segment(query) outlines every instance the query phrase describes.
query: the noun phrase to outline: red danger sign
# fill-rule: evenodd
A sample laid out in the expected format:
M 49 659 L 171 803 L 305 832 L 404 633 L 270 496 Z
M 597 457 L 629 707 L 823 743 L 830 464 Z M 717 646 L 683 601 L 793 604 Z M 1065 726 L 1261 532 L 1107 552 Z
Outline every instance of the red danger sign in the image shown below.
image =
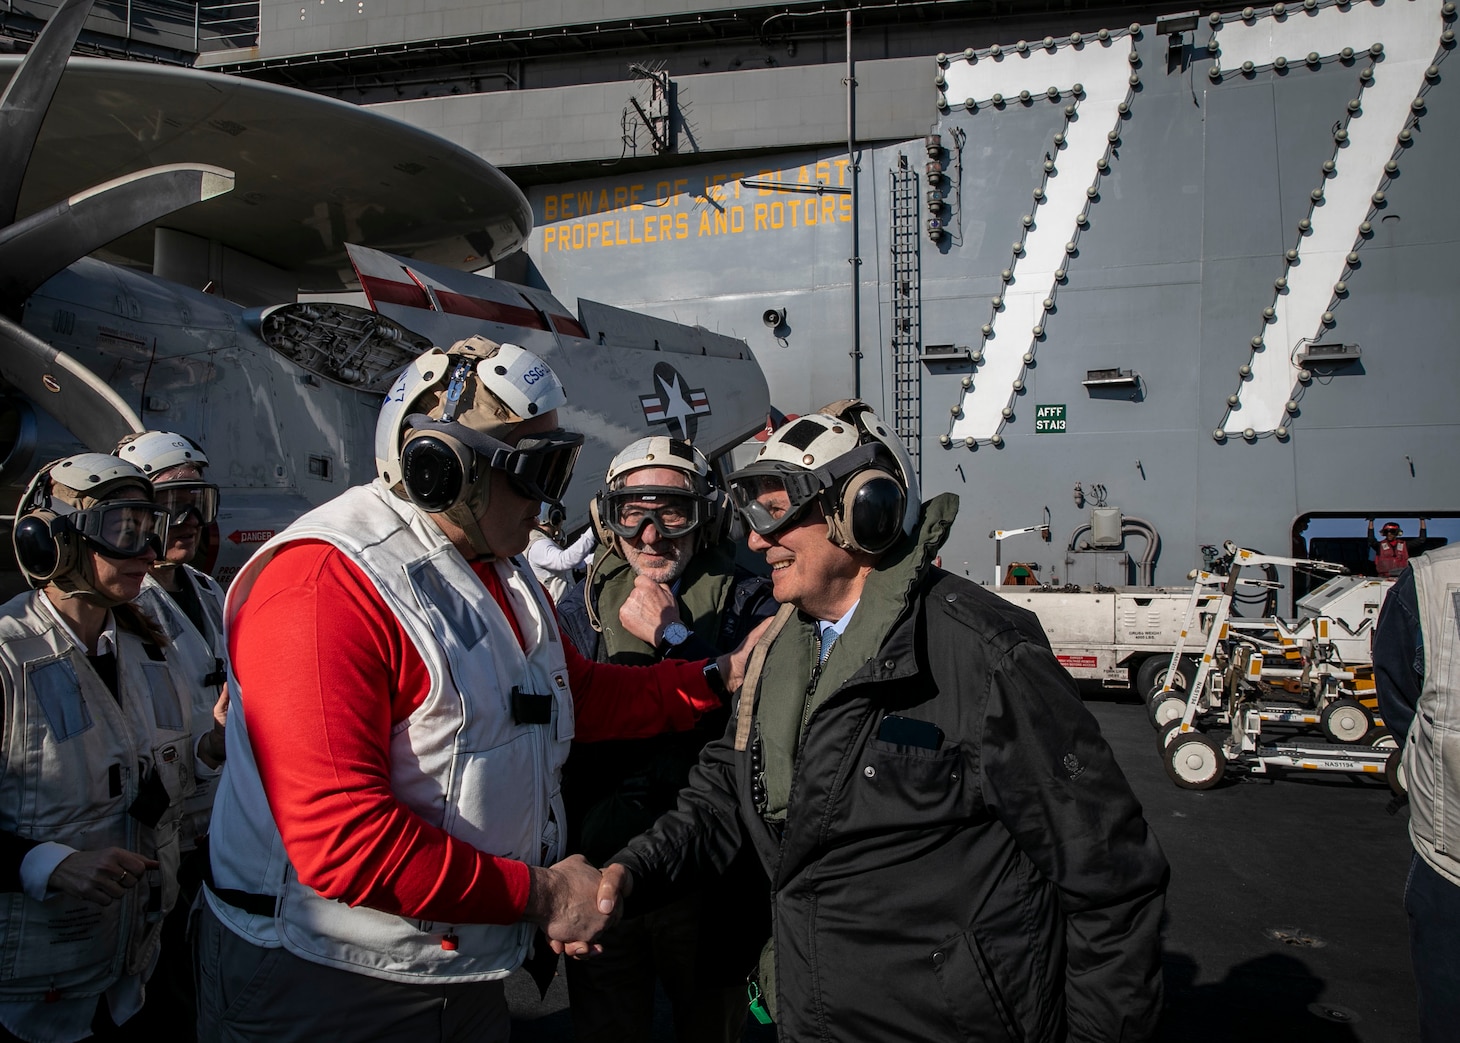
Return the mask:
M 1079 655 L 1057 655 L 1057 659 L 1061 665 L 1068 669 L 1096 669 L 1098 665 L 1097 656 Z
M 269 529 L 260 529 L 258 530 L 236 530 L 228 534 L 226 538 L 235 544 L 252 543 L 265 543 L 275 535 L 275 530 Z

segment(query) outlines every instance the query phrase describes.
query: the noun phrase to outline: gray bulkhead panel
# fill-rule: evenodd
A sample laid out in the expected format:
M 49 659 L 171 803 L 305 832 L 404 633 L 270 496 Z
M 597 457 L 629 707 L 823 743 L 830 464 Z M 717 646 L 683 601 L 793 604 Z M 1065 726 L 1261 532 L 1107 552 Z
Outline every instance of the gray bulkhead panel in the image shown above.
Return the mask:
M 1440 76 L 1404 153 L 1322 341 L 1362 345 L 1361 362 L 1316 368 L 1283 437 L 1240 437 L 1254 391 L 1238 377 L 1285 267 L 1283 251 L 1303 245 L 1297 233 L 1366 58 L 1209 78 L 1205 19 L 1184 64 L 1167 71 L 1167 41 L 1148 27 L 1136 41 L 1139 79 L 1083 231 L 1037 342 L 1005 312 L 987 350 L 1034 349 L 998 444 L 941 446 L 967 375 L 978 393 L 988 386 L 988 367 L 958 361 L 927 363 L 921 370 L 923 490 L 958 492 L 964 505 L 943 557 L 946 565 L 981 580 L 993 575 L 990 530 L 1036 524 L 1051 509 L 1054 545 L 1023 536 L 1003 548 L 1003 560 L 1039 560 L 1042 578 L 1065 577 L 1063 542 L 1089 515 L 1071 493 L 1103 486 L 1109 503 L 1153 523 L 1164 540 L 1156 582 L 1176 582 L 1201 561 L 1198 548 L 1226 540 L 1285 554 L 1296 515 L 1312 511 L 1416 512 L 1460 509 L 1460 463 L 1456 459 L 1453 256 L 1460 218 L 1447 204 L 1460 120 L 1449 75 Z M 682 79 L 691 122 L 713 108 L 694 143 L 712 155 L 656 170 L 534 188 L 529 193 L 538 225 L 528 249 L 544 279 L 565 298 L 590 297 L 746 339 L 765 368 L 776 407 L 794 413 L 852 392 L 849 198 L 744 185 L 738 179 L 846 188 L 841 65 L 803 71 L 765 70 Z M 979 347 L 1007 266 L 1068 97 L 937 111 L 930 58 L 858 64 L 858 124 L 861 152 L 861 392 L 886 415 L 892 403 L 889 173 L 902 158 L 921 177 L 927 160 L 922 135 L 935 129 L 947 150 L 966 131 L 961 157 L 945 151 L 948 236 L 936 243 L 919 229 L 917 265 L 922 344 Z M 433 110 L 448 134 L 468 145 L 479 128 L 448 113 L 509 102 L 487 97 L 393 106 L 412 122 Z M 1087 372 L 1111 368 L 1139 375 L 1134 387 L 1085 387 Z M 1064 433 L 1036 432 L 1038 406 L 1063 407 Z M 562 143 L 562 160 L 607 150 L 601 141 Z M 616 149 L 620 102 L 600 93 Z M 795 103 L 804 122 L 759 120 Z M 784 308 L 788 319 L 778 330 L 762 325 L 762 312 Z M 1061 152 L 1056 176 L 1087 177 Z M 755 157 L 748 152 L 800 142 L 805 149 Z M 1339 152 L 1342 176 L 1367 157 Z M 1241 406 L 1227 419 L 1227 397 L 1241 388 Z M 1266 352 L 1291 352 L 1271 334 Z

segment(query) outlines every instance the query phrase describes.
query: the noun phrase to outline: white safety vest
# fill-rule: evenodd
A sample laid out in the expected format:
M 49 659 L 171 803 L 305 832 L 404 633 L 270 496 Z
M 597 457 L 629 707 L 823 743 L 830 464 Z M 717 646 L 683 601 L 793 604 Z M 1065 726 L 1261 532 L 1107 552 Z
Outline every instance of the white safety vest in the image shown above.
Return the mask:
M 1411 559 L 1424 649 L 1424 681 L 1403 757 L 1411 806 L 1410 833 L 1416 850 L 1434 870 L 1460 886 L 1460 546 L 1449 546 Z
M 212 579 L 183 564 L 179 568 L 181 581 L 190 584 L 202 607 L 206 633 L 201 633 L 167 590 L 150 575 L 145 580 L 141 591 L 134 604 L 168 636 L 169 658 L 179 665 L 187 681 L 195 727 L 199 734 L 212 728 L 213 709 L 222 692 L 227 655 L 223 632 L 222 609 L 223 590 Z M 216 790 L 217 775 L 203 774 L 195 778 L 194 792 L 185 803 L 182 822 L 182 848 L 185 853 L 196 847 L 198 837 L 207 834 Z
M 523 652 L 505 615 L 470 566 L 429 518 L 376 482 L 352 490 L 306 515 L 261 548 L 230 586 L 225 615 L 229 628 L 261 571 L 283 545 L 300 540 L 324 540 L 339 548 L 370 579 L 425 661 L 431 681 L 425 701 L 390 737 L 390 783 L 395 796 L 424 821 L 492 855 L 544 866 L 560 858 L 563 815 L 558 778 L 574 732 L 573 705 L 556 617 L 531 572 L 515 561 L 495 562 L 528 649 Z M 530 948 L 533 926 L 442 923 L 412 919 L 323 897 L 296 878 L 266 801 L 247 735 L 249 703 L 268 694 L 251 692 L 232 675 L 227 765 L 215 804 L 210 851 L 216 888 L 278 897 L 274 917 L 251 914 L 209 893 L 210 908 L 236 933 L 260 945 L 280 945 L 310 961 L 400 982 L 489 980 L 505 977 L 522 964 Z M 517 724 L 513 712 L 513 690 L 550 697 L 550 722 Z M 369 692 L 360 698 L 389 699 L 389 692 Z
M 30 840 L 58 842 L 84 852 L 118 846 L 158 861 L 161 866 L 108 907 L 58 894 L 41 903 L 16 892 L 0 904 L 0 1002 L 40 1002 L 54 989 L 63 1000 L 98 995 L 123 976 L 141 975 L 150 968 L 159 943 L 162 920 L 176 900 L 180 810 L 193 788 L 193 745 L 186 682 L 161 651 L 119 627 L 116 632 L 117 698 L 95 672 L 84 654 L 38 603 L 43 593 L 30 591 L 0 607 L 0 680 L 4 684 L 6 723 L 0 786 L 0 828 Z M 154 770 L 169 801 L 151 828 L 128 812 Z

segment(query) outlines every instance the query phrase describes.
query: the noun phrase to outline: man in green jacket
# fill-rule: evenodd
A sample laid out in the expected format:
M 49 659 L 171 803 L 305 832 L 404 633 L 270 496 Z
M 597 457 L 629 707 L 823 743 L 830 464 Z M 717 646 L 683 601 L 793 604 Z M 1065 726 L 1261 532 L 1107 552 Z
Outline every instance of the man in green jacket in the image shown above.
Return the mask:
M 617 854 L 605 874 L 600 899 L 628 897 L 628 914 L 662 903 L 749 846 L 765 867 L 772 890 L 774 928 L 752 987 L 757 1017 L 775 1019 L 780 1040 L 1140 1040 L 1154 1033 L 1161 1003 L 1159 928 L 1169 867 L 1107 745 L 1032 615 L 931 564 L 954 519 L 957 498 L 947 494 L 920 505 L 916 476 L 905 448 L 863 402 L 834 403 L 778 429 L 754 462 L 729 477 L 732 496 L 752 531 L 750 547 L 764 553 L 782 609 L 755 652 L 725 737 L 707 746 L 676 808 Z

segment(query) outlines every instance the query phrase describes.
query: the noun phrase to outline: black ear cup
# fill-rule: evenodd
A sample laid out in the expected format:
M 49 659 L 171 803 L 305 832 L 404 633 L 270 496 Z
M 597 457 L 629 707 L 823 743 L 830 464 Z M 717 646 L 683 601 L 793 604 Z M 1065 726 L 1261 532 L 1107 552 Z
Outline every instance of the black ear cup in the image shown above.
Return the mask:
M 67 520 L 49 511 L 39 511 L 24 516 L 17 521 L 13 530 L 13 539 L 17 560 L 23 572 L 39 586 L 71 570 L 76 558 L 76 536 Z
M 436 433 L 410 432 L 401 451 L 402 482 L 408 498 L 414 505 L 430 513 L 445 513 L 466 498 L 477 478 L 474 452 L 450 435 Z
M 606 490 L 600 490 L 589 503 L 590 521 L 597 538 L 598 544 L 612 549 L 618 547 L 616 542 L 617 537 L 604 520 L 604 513 L 606 509 L 603 502 Z
M 906 492 L 902 485 L 893 475 L 878 469 L 869 469 L 852 476 L 843 488 L 837 510 L 838 528 L 853 549 L 871 554 L 879 554 L 891 547 L 902 534 L 902 523 L 906 502 Z

